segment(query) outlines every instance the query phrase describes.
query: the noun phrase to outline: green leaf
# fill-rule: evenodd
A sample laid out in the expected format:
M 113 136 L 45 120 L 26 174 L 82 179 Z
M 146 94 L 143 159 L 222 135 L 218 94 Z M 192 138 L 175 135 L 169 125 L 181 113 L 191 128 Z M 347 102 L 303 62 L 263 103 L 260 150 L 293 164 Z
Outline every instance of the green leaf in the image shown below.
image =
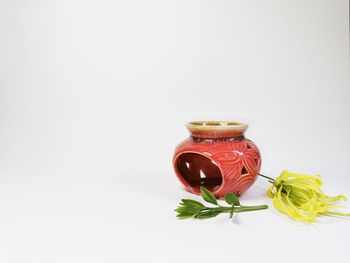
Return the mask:
M 203 211 L 196 215 L 195 214 L 195 218 L 202 219 L 215 217 L 222 212 L 218 211 L 212 210 L 206 210 L 208 211 Z
M 178 213 L 177 216 L 179 219 L 184 219 L 193 218 L 196 216 L 192 214 L 180 213 Z
M 233 205 L 230 211 L 230 219 L 232 219 L 235 211 L 234 208 L 234 207 Z
M 190 199 L 184 199 L 180 200 L 182 201 L 184 205 L 189 206 L 201 208 L 205 207 L 204 206 L 203 204 L 197 201 Z
M 180 206 L 176 208 L 175 211 L 179 213 L 183 213 L 190 214 L 194 215 L 200 212 L 202 208 L 200 207 L 184 206 Z
M 226 194 L 225 199 L 227 203 L 232 205 L 239 206 L 240 204 L 239 200 L 237 196 L 231 192 L 230 192 Z
M 218 204 L 216 199 L 214 195 L 208 190 L 205 187 L 201 186 L 200 189 L 201 194 L 204 200 L 208 202 L 209 203 L 216 205 Z

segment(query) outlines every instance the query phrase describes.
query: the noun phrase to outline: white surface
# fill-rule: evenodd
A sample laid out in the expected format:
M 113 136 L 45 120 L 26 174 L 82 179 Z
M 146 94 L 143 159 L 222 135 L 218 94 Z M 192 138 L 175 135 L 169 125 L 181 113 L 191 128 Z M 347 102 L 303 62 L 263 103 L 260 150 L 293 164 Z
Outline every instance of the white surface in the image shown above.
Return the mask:
M 350 131 L 349 32 L 348 1 L 131 1 L 0 1 L 0 6 L 0 262 L 214 262 L 249 262 L 282 260 L 286 262 L 346 262 L 350 223 L 348 219 L 325 217 L 319 223 L 309 226 L 295 224 L 270 206 L 269 210 L 240 214 L 231 223 L 225 215 L 210 220 L 198 221 L 193 220 L 177 221 L 173 210 L 182 197 L 194 197 L 182 189 L 172 171 L 171 160 L 175 145 L 187 136 L 184 125 L 187 121 L 199 119 L 222 119 L 242 121 L 251 124 L 246 134 L 260 146 L 263 157 L 262 172 L 274 177 L 284 168 L 298 172 L 322 174 L 328 194 L 344 193 L 349 196 Z M 242 204 L 258 204 L 271 203 L 264 195 L 267 183 L 260 179 L 242 198 Z

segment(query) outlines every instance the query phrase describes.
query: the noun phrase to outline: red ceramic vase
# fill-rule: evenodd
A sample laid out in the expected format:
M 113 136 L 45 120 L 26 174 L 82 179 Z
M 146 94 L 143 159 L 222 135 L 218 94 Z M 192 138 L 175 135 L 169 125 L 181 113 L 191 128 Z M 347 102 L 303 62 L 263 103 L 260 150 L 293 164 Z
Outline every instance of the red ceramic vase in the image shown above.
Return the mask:
M 245 138 L 244 133 L 248 126 L 244 123 L 221 121 L 210 121 L 206 122 L 200 121 L 187 123 L 187 127 L 191 135 L 190 137 L 178 145 L 175 151 L 173 162 L 174 169 L 177 176 L 181 183 L 192 193 L 199 194 L 201 185 L 205 187 L 212 192 L 217 197 L 224 197 L 226 193 L 231 192 L 239 195 L 249 188 L 254 182 L 260 170 L 261 164 L 261 159 L 259 150 L 255 144 L 250 140 Z

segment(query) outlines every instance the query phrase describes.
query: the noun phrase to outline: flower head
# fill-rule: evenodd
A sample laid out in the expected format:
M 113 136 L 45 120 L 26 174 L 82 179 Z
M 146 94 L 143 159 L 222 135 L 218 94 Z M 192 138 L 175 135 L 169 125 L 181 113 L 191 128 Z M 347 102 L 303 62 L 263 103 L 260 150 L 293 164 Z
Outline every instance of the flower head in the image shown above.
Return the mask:
M 344 195 L 330 196 L 325 195 L 321 189 L 323 183 L 319 175 L 311 175 L 297 174 L 286 171 L 282 171 L 279 177 L 276 178 L 272 185 L 268 190 L 268 196 L 272 198 L 274 206 L 281 212 L 286 214 L 294 220 L 311 223 L 314 222 L 317 216 L 326 214 L 346 216 L 350 216 L 350 214 L 348 214 L 332 211 L 332 209 L 339 207 L 338 201 L 342 200 L 346 201 L 347 199 Z

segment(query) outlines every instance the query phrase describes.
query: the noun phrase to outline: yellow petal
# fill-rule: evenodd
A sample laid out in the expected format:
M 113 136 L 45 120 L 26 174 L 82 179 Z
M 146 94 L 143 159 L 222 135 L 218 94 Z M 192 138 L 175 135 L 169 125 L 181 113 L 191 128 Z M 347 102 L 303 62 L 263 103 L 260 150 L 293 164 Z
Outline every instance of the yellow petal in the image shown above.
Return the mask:
M 340 207 L 340 205 L 336 203 L 342 200 L 346 201 L 347 199 L 344 195 L 330 196 L 325 195 L 322 190 L 321 187 L 323 183 L 319 175 L 309 175 L 292 173 L 286 170 L 281 172 L 280 176 L 276 178 L 274 185 L 270 186 L 267 192 L 267 195 L 272 198 L 274 206 L 281 212 L 298 221 L 309 222 L 314 222 L 316 217 L 323 214 L 350 216 L 350 214 L 343 213 L 332 211 L 332 209 Z
M 273 189 L 273 185 L 269 187 L 267 192 L 267 196 L 271 198 L 274 196 L 273 191 L 274 187 Z

